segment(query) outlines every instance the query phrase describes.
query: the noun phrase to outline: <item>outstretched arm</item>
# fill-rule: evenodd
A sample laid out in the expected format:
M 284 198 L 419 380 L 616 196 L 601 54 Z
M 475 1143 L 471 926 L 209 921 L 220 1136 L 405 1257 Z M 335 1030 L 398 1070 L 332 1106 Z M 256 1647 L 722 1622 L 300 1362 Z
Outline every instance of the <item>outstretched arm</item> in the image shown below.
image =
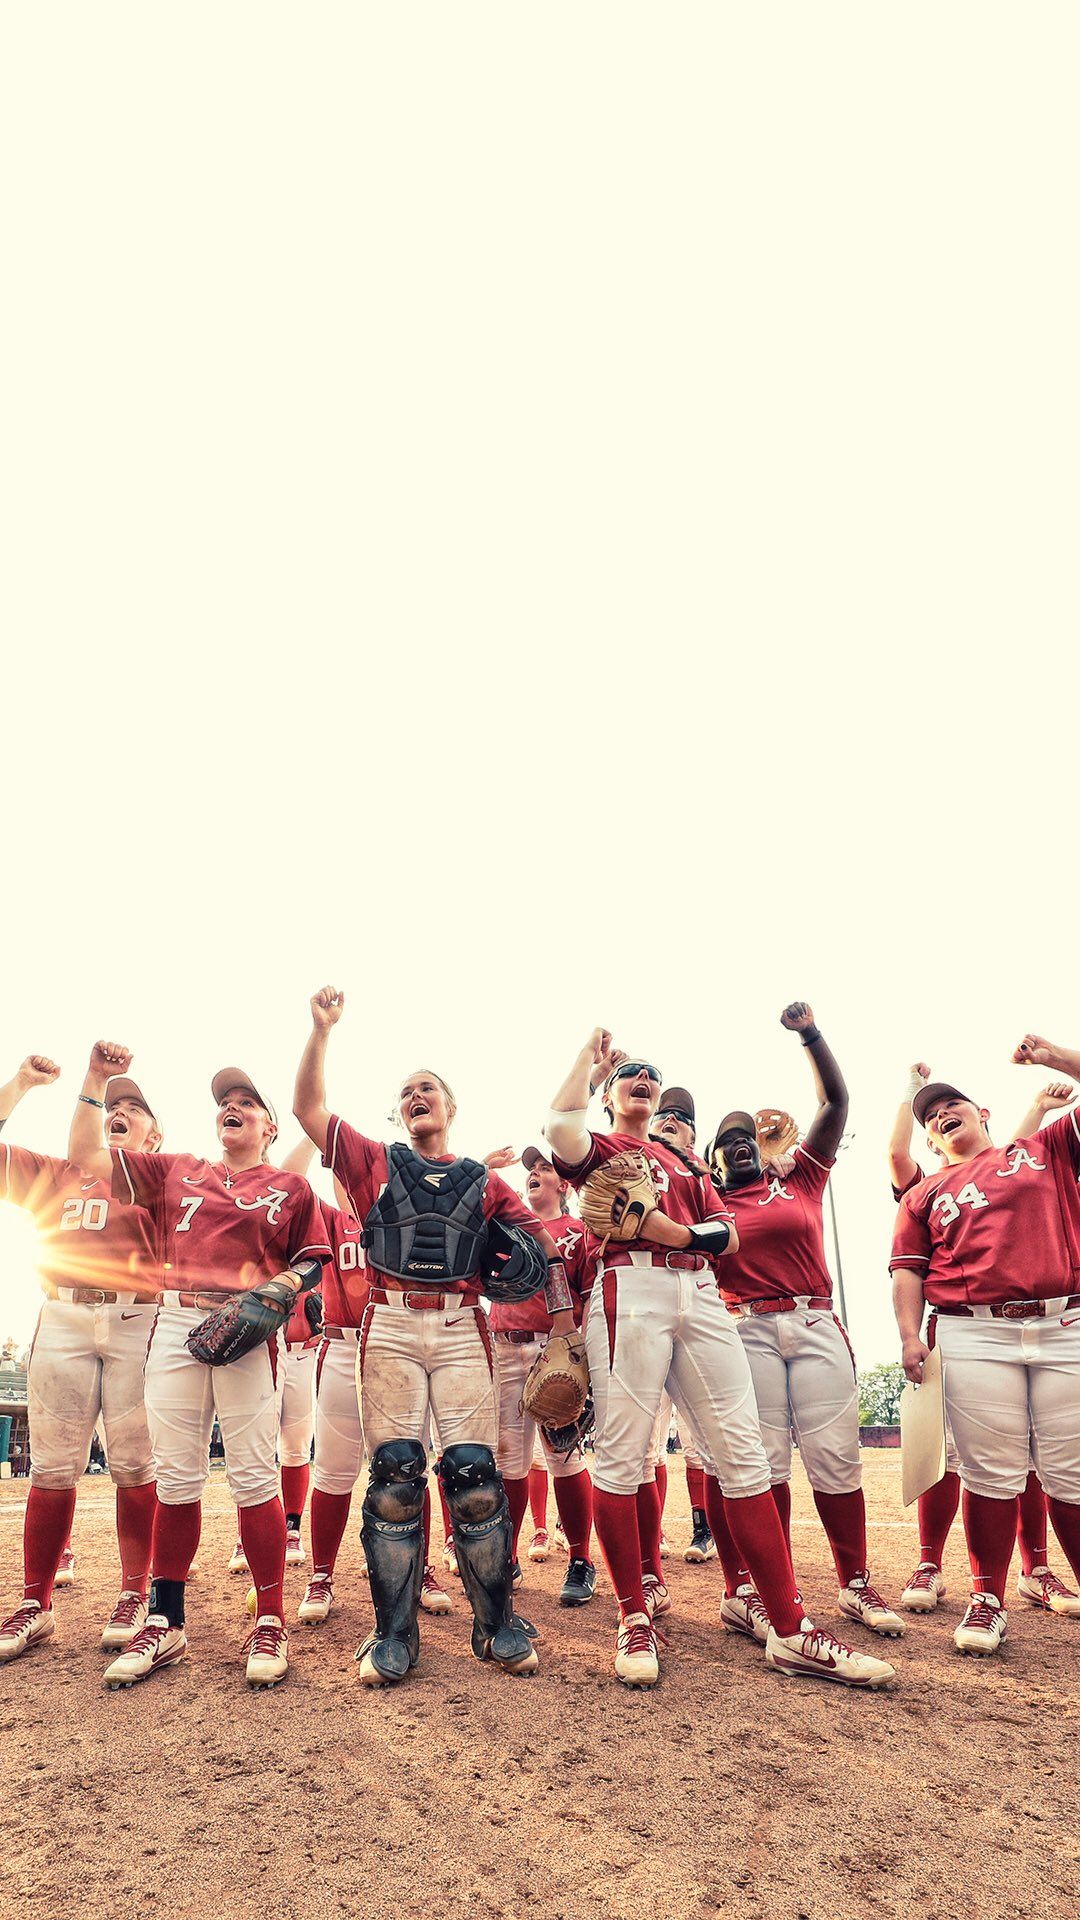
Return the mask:
M 570 1166 L 580 1165 L 589 1152 L 590 1137 L 585 1118 L 597 1070 L 612 1054 L 611 1033 L 598 1026 L 578 1054 L 571 1069 L 554 1098 L 544 1130 L 545 1136 L 560 1159 Z
M 133 1056 L 128 1048 L 119 1043 L 98 1040 L 94 1045 L 81 1091 L 77 1101 L 70 1129 L 68 1153 L 69 1159 L 85 1171 L 109 1184 L 112 1174 L 112 1154 L 102 1143 L 102 1121 L 105 1093 L 109 1079 L 129 1072 Z
M 921 1170 L 911 1151 L 914 1124 L 912 1101 L 922 1086 L 928 1083 L 931 1069 L 923 1062 L 912 1064 L 908 1085 L 902 1102 L 897 1112 L 889 1142 L 888 1155 L 891 1185 L 899 1192 L 905 1191 L 920 1174 Z
M 27 1057 L 11 1080 L 0 1087 L 0 1128 L 4 1124 L 26 1093 L 35 1087 L 51 1084 L 59 1077 L 60 1069 L 49 1057 L 42 1055 L 32 1055 Z
M 849 1102 L 846 1085 L 837 1063 L 815 1023 L 812 1008 L 806 1002 L 796 1002 L 789 1005 L 781 1015 L 781 1022 L 788 1030 L 799 1034 L 810 1062 L 818 1103 L 817 1111 L 805 1137 L 805 1146 L 811 1154 L 831 1162 L 835 1157 L 847 1119 Z
M 1080 1051 L 1063 1048 L 1036 1034 L 1030 1032 L 1025 1035 L 1012 1054 L 1012 1059 L 1015 1063 L 1045 1067 L 1051 1071 L 1066 1074 L 1080 1082 Z
M 325 1074 L 325 1055 L 330 1032 L 342 1015 L 344 994 L 332 986 L 325 986 L 311 998 L 312 1029 L 300 1061 L 294 1091 L 294 1114 L 320 1153 L 325 1152 L 331 1114 L 326 1103 Z
M 306 1176 L 315 1151 L 314 1143 L 309 1139 L 303 1139 L 280 1162 L 282 1170 L 298 1174 L 302 1177 Z

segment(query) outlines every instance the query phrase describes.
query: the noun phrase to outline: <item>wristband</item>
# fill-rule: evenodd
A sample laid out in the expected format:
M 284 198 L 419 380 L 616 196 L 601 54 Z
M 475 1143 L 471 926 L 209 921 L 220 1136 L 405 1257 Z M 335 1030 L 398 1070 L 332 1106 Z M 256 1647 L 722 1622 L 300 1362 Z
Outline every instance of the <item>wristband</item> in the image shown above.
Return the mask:
M 547 1276 L 544 1290 L 545 1304 L 548 1312 L 554 1314 L 558 1312 L 573 1309 L 573 1301 L 566 1274 L 565 1264 L 561 1255 L 555 1255 L 548 1261 Z
M 92 1096 L 81 1093 L 78 1097 L 79 1101 L 100 1109 L 104 1109 L 105 1102 Z
M 303 1256 L 290 1264 L 286 1271 L 292 1274 L 298 1281 L 297 1294 L 304 1293 L 318 1285 L 322 1272 L 322 1263 L 313 1256 Z
M 800 1036 L 803 1046 L 810 1046 L 814 1044 L 822 1038 L 821 1031 L 816 1025 L 812 1026 L 802 1031 Z
M 731 1230 L 728 1221 L 714 1220 L 689 1228 L 690 1236 L 689 1246 L 692 1250 L 715 1256 L 723 1254 L 728 1247 L 731 1237 Z
M 908 1084 L 904 1094 L 904 1099 L 909 1105 L 922 1087 L 928 1083 L 921 1075 L 913 1071 L 910 1076 Z

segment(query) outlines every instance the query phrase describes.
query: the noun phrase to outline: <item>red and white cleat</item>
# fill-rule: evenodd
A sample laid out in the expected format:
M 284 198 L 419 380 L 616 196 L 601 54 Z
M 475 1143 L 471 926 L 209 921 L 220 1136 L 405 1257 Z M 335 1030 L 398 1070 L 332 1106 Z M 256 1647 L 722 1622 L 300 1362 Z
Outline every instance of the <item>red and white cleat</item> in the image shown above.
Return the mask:
M 535 1562 L 542 1562 L 548 1559 L 550 1552 L 550 1540 L 548 1531 L 545 1526 L 536 1530 L 528 1550 L 528 1559 Z
M 939 1568 L 932 1563 L 920 1563 L 902 1593 L 900 1603 L 906 1610 L 918 1613 L 929 1613 L 936 1608 L 939 1600 L 945 1597 L 947 1589 Z
M 144 1680 L 156 1672 L 183 1659 L 187 1652 L 187 1642 L 183 1627 L 172 1627 L 163 1616 L 153 1615 L 105 1671 L 102 1682 L 110 1691 L 126 1688 Z
M 666 1587 L 654 1574 L 646 1573 L 642 1577 L 642 1585 L 647 1608 L 650 1619 L 661 1617 L 671 1611 L 672 1604 Z
M 954 1645 L 959 1652 L 984 1657 L 996 1653 L 1007 1634 L 1007 1613 L 998 1598 L 989 1592 L 972 1593 L 968 1608 L 954 1633 Z
M 614 1670 L 617 1678 L 625 1685 L 632 1688 L 650 1688 L 657 1684 L 659 1677 L 659 1668 L 656 1633 L 648 1614 L 634 1613 L 620 1621 L 617 1634 Z
M 752 1586 L 744 1584 L 738 1588 L 735 1595 L 725 1595 L 721 1603 L 720 1618 L 723 1625 L 727 1628 L 751 1638 L 763 1646 L 767 1644 L 770 1630 L 769 1616 L 757 1592 Z
M 438 1615 L 448 1614 L 452 1609 L 452 1602 L 450 1596 L 440 1583 L 432 1566 L 428 1564 L 425 1568 L 420 1595 L 420 1606 L 426 1612 Z
M 298 1621 L 305 1624 L 320 1624 L 327 1619 L 332 1608 L 334 1600 L 332 1577 L 329 1573 L 315 1573 L 309 1582 L 304 1597 L 297 1610 Z
M 557 1520 L 553 1532 L 553 1541 L 555 1548 L 569 1556 L 569 1541 L 563 1529 L 561 1522 Z
M 238 1537 L 233 1552 L 228 1562 L 228 1570 L 230 1574 L 242 1574 L 250 1571 L 242 1541 Z
M 124 1590 L 120 1595 L 108 1622 L 102 1632 L 100 1643 L 102 1650 L 111 1651 L 127 1647 L 137 1634 L 146 1624 L 148 1616 L 148 1600 L 135 1590 Z
M 277 1616 L 265 1615 L 259 1617 L 256 1626 L 245 1645 L 248 1650 L 246 1677 L 247 1684 L 254 1689 L 267 1689 L 277 1685 L 286 1675 L 288 1668 L 288 1637 L 282 1621 Z
M 53 1635 L 55 1622 L 52 1610 L 43 1610 L 38 1601 L 23 1602 L 15 1612 L 0 1624 L 0 1664 L 19 1657 L 30 1647 L 45 1641 Z
M 1080 1618 L 1080 1596 L 1066 1586 L 1047 1566 L 1033 1568 L 1030 1574 L 1019 1573 L 1017 1581 L 1017 1590 L 1020 1596 L 1033 1605 L 1068 1618 Z
M 670 1544 L 667 1539 L 665 1534 L 661 1532 L 659 1547 L 660 1558 L 665 1559 L 671 1557 L 672 1551 Z
M 288 1529 L 286 1535 L 285 1564 L 292 1566 L 303 1565 L 305 1558 L 305 1553 L 299 1529 Z
M 874 1632 L 885 1637 L 902 1637 L 905 1630 L 904 1622 L 887 1604 L 879 1592 L 870 1583 L 868 1573 L 864 1572 L 852 1577 L 847 1586 L 838 1593 L 839 1610 L 848 1618 L 859 1622 Z
M 75 1556 L 70 1547 L 66 1547 L 60 1557 L 54 1581 L 54 1587 L 67 1587 L 73 1585 L 75 1580 L 76 1563 Z
M 452 1575 L 460 1577 L 452 1535 L 446 1539 L 442 1554 L 442 1565 Z
M 797 1635 L 782 1637 L 770 1627 L 765 1656 L 767 1665 L 787 1677 L 815 1677 L 854 1687 L 875 1689 L 885 1685 L 895 1678 L 895 1669 L 888 1663 L 860 1653 L 804 1620 L 802 1629 Z

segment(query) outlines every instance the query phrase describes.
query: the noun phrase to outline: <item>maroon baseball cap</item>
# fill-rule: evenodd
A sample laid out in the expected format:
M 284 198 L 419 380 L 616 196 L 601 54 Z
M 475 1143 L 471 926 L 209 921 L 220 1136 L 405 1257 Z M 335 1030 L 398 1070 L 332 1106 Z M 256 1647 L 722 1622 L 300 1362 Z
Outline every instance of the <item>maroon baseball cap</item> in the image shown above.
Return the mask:
M 661 1095 L 657 1110 L 657 1116 L 667 1112 L 672 1112 L 696 1129 L 696 1112 L 693 1097 L 684 1087 L 672 1086 Z
M 523 1149 L 521 1155 L 521 1161 L 526 1170 L 531 1172 L 539 1162 L 549 1166 L 553 1165 L 550 1156 L 537 1147 L 530 1145 Z
M 757 1139 L 756 1119 L 750 1113 L 742 1110 L 733 1110 L 726 1115 L 719 1124 L 714 1135 L 714 1142 L 718 1143 L 726 1133 L 736 1131 L 747 1134 L 753 1141 Z
M 108 1081 L 105 1092 L 104 1103 L 105 1111 L 109 1111 L 122 1100 L 127 1099 L 141 1106 L 153 1120 L 156 1128 L 161 1131 L 160 1121 L 138 1084 L 132 1078 L 124 1076 L 114 1076 Z
M 235 1088 L 241 1088 L 251 1093 L 268 1114 L 276 1128 L 278 1124 L 276 1111 L 272 1104 L 260 1091 L 248 1074 L 238 1067 L 228 1067 L 216 1073 L 211 1082 L 212 1093 L 215 1103 L 220 1104 L 225 1095 Z
M 925 1126 L 925 1114 L 935 1102 L 952 1099 L 969 1102 L 971 1097 L 948 1083 L 928 1082 L 915 1096 L 912 1102 L 912 1109 L 914 1117 L 919 1124 Z

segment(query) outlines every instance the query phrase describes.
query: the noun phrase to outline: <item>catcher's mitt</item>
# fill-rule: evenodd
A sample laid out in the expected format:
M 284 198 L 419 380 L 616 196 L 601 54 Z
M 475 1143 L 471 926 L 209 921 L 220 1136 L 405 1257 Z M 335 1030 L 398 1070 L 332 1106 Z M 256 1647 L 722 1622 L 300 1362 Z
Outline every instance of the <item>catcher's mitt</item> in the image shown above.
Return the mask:
M 756 1134 L 762 1161 L 771 1161 L 791 1153 L 799 1138 L 799 1128 L 791 1115 L 782 1110 L 762 1109 L 755 1114 Z
M 637 1239 L 646 1220 L 657 1208 L 657 1193 L 651 1169 L 644 1153 L 639 1150 L 627 1150 L 601 1162 L 587 1177 L 579 1192 L 579 1209 L 581 1217 L 592 1233 L 601 1240 L 601 1254 L 610 1238 L 625 1243 Z
M 591 1391 L 587 1395 L 585 1403 L 577 1420 L 559 1427 L 542 1426 L 543 1438 L 552 1452 L 567 1459 L 577 1450 L 584 1451 L 584 1446 L 595 1424 L 595 1409 Z
M 286 1324 L 295 1303 L 295 1290 L 284 1281 L 271 1279 L 261 1283 L 257 1288 L 229 1299 L 190 1332 L 185 1343 L 192 1356 L 208 1366 L 229 1364 L 268 1340 Z
M 543 1427 L 561 1428 L 577 1422 L 585 1405 L 589 1386 L 589 1374 L 583 1342 L 580 1335 L 553 1334 L 535 1361 L 524 1384 L 521 1401 L 521 1409 Z

